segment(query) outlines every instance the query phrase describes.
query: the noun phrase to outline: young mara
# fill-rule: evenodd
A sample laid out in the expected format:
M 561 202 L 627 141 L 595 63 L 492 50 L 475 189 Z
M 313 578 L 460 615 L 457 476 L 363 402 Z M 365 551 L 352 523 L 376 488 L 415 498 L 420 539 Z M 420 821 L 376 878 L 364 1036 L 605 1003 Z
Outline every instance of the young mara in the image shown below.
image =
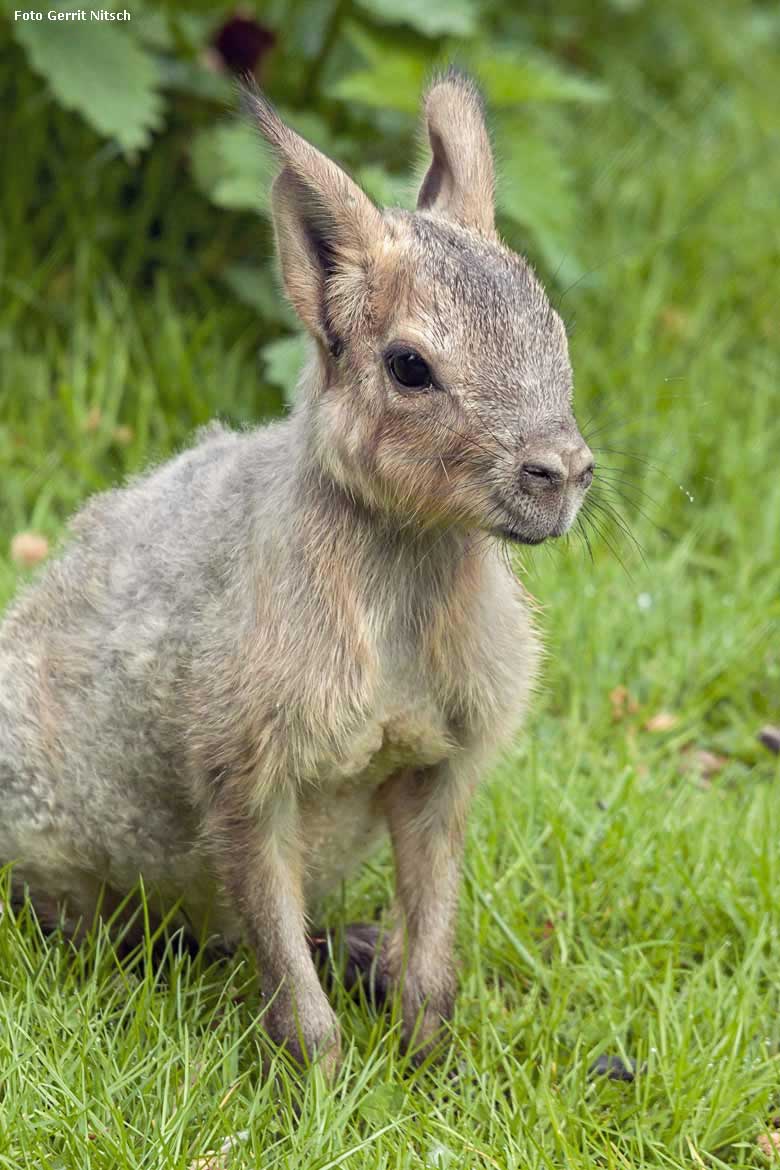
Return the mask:
M 405 1037 L 426 1049 L 451 1011 L 455 987 L 452 952 L 465 817 L 475 785 L 522 720 L 540 651 L 523 593 L 502 556 L 502 542 L 535 544 L 568 531 L 593 476 L 593 460 L 572 416 L 572 379 L 564 327 L 528 264 L 502 244 L 494 229 L 494 167 L 479 95 L 469 79 L 451 72 L 431 85 L 423 108 L 432 157 L 414 212 L 378 209 L 339 167 L 284 124 L 261 94 L 249 94 L 246 104 L 281 164 L 271 200 L 284 288 L 313 343 L 297 406 L 288 419 L 242 434 L 211 426 L 194 447 L 125 486 L 92 499 L 76 518 L 66 548 L 9 610 L 0 633 L 0 862 L 14 862 L 17 888 L 27 888 L 43 919 L 61 910 L 72 927 L 116 906 L 141 877 L 155 906 L 180 905 L 195 933 L 208 927 L 229 942 L 245 937 L 257 955 L 268 1033 L 300 1060 L 318 1054 L 330 1070 L 338 1064 L 339 1026 L 318 978 L 307 933 L 307 903 L 342 878 L 389 829 L 394 855 L 399 913 L 381 947 L 374 928 L 355 926 L 345 932 L 353 970 L 372 965 L 383 988 L 401 987 Z

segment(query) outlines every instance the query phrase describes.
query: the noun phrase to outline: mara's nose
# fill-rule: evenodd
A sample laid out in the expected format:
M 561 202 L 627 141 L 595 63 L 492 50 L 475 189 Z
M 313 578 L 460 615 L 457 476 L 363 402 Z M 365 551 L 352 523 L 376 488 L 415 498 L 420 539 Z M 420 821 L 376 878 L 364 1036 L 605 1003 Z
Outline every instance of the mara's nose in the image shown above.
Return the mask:
M 594 463 L 592 453 L 585 443 L 581 441 L 562 447 L 541 447 L 527 454 L 520 470 L 521 483 L 524 489 L 533 493 L 539 493 L 552 489 L 558 489 L 568 483 L 575 483 L 584 488 L 589 486 L 593 477 Z

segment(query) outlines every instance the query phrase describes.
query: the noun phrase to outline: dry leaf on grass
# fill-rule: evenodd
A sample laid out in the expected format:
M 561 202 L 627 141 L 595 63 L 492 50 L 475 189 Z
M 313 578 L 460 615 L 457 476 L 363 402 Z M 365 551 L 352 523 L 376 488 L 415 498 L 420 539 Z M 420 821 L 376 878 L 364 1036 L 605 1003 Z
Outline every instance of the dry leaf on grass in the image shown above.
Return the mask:
M 627 715 L 636 713 L 639 708 L 638 702 L 624 685 L 617 685 L 609 694 L 609 699 L 612 709 L 612 715 L 613 721 L 620 721 Z
M 43 535 L 33 532 L 22 532 L 17 534 L 12 538 L 10 546 L 10 553 L 12 561 L 20 567 L 29 568 L 36 565 L 47 557 L 49 550 L 49 542 Z
M 722 770 L 729 763 L 729 758 L 721 754 L 713 752 L 707 749 L 696 749 L 693 753 L 696 766 L 705 776 L 711 776 Z
M 659 314 L 659 323 L 663 331 L 677 337 L 685 337 L 690 333 L 691 325 L 691 316 L 684 308 L 674 304 L 668 304 L 662 308 Z
M 134 432 L 132 427 L 124 424 L 120 424 L 112 429 L 112 438 L 118 445 L 127 446 L 134 440 Z
M 763 1154 L 768 1158 L 774 1160 L 780 1158 L 780 1131 L 771 1130 L 758 1135 L 757 1139 L 757 1143 Z
M 96 405 L 91 407 L 83 422 L 83 430 L 89 433 L 94 433 L 100 428 L 102 421 L 102 413 L 100 407 Z
M 679 723 L 679 716 L 667 711 L 660 711 L 646 720 L 643 725 L 643 730 L 650 732 L 665 732 L 674 729 Z
M 730 762 L 728 757 L 711 751 L 707 749 L 697 748 L 692 745 L 688 745 L 680 752 L 680 766 L 683 771 L 697 778 L 701 786 L 709 788 L 711 779 L 721 771 Z

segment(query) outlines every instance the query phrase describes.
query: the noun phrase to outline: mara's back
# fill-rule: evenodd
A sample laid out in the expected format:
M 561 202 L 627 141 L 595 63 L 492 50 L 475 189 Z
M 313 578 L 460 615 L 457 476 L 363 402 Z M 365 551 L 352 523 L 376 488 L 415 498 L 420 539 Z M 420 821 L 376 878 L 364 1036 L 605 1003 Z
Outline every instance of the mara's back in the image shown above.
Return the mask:
M 121 488 L 94 497 L 73 520 L 70 542 L 13 604 L 0 627 L 0 863 L 28 856 L 30 833 L 48 841 L 49 852 L 67 851 L 60 837 L 65 824 L 70 838 L 80 836 L 84 864 L 95 860 L 108 879 L 113 857 L 135 857 L 127 881 L 146 871 L 154 878 L 165 859 L 191 848 L 197 837 L 196 819 L 186 819 L 187 698 L 193 651 L 204 644 L 203 624 L 218 638 L 240 630 L 252 600 L 254 561 L 246 550 L 255 549 L 259 569 L 264 550 L 284 541 L 283 526 L 290 452 L 286 423 L 242 434 L 210 426 L 191 449 Z

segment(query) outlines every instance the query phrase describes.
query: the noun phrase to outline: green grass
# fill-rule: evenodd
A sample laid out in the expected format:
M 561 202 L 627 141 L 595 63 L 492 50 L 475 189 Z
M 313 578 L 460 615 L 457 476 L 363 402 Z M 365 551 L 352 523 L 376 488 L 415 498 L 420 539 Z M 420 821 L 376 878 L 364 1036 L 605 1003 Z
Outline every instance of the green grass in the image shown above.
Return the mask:
M 733 36 L 725 13 L 712 6 L 687 57 L 683 49 L 665 88 L 642 76 L 643 43 L 591 49 L 612 88 L 612 101 L 568 119 L 566 147 L 584 207 L 577 248 L 588 274 L 566 292 L 547 274 L 571 326 L 579 416 L 598 453 L 602 499 L 617 502 L 643 553 L 615 526 L 591 533 L 592 561 L 578 539 L 524 556 L 524 579 L 541 604 L 549 651 L 544 683 L 526 735 L 477 798 L 468 844 L 459 935 L 461 991 L 445 1066 L 411 1071 L 400 1054 L 396 1016 L 378 1018 L 336 989 L 347 1057 L 336 1086 L 295 1076 L 281 1062 L 266 1076 L 250 957 L 217 964 L 171 956 L 158 974 L 140 961 L 120 967 L 101 931 L 81 953 L 40 937 L 28 913 L 0 920 L 0 1167 L 190 1168 L 234 1134 L 243 1137 L 215 1166 L 367 1170 L 402 1167 L 623 1168 L 759 1167 L 767 1164 L 755 1141 L 780 1110 L 780 766 L 755 739 L 761 723 L 780 720 L 780 375 L 778 310 L 780 156 L 770 48 Z M 165 454 L 211 413 L 244 422 L 279 406 L 258 369 L 256 324 L 204 277 L 140 282 L 143 255 L 109 260 L 80 203 L 92 196 L 64 186 L 53 209 L 5 239 L 0 265 L 0 437 L 2 550 L 14 532 L 33 527 L 56 539 L 69 512 L 89 493 Z M 333 923 L 370 915 L 390 898 L 392 873 L 385 853 L 325 908 Z M 587 1076 L 601 1053 L 632 1059 L 643 1070 L 631 1085 Z M 32 197 L 33 169 L 21 166 L 4 195 L 11 227 Z M 685 765 L 698 748 L 725 756 L 724 767 L 706 781 Z M 7 558 L 0 565 L 0 596 L 10 598 L 17 574 Z M 636 709 L 613 713 L 616 687 L 628 688 Z M 676 716 L 667 732 L 643 729 L 661 711 Z M 133 429 L 129 443 L 115 439 L 119 424 Z

